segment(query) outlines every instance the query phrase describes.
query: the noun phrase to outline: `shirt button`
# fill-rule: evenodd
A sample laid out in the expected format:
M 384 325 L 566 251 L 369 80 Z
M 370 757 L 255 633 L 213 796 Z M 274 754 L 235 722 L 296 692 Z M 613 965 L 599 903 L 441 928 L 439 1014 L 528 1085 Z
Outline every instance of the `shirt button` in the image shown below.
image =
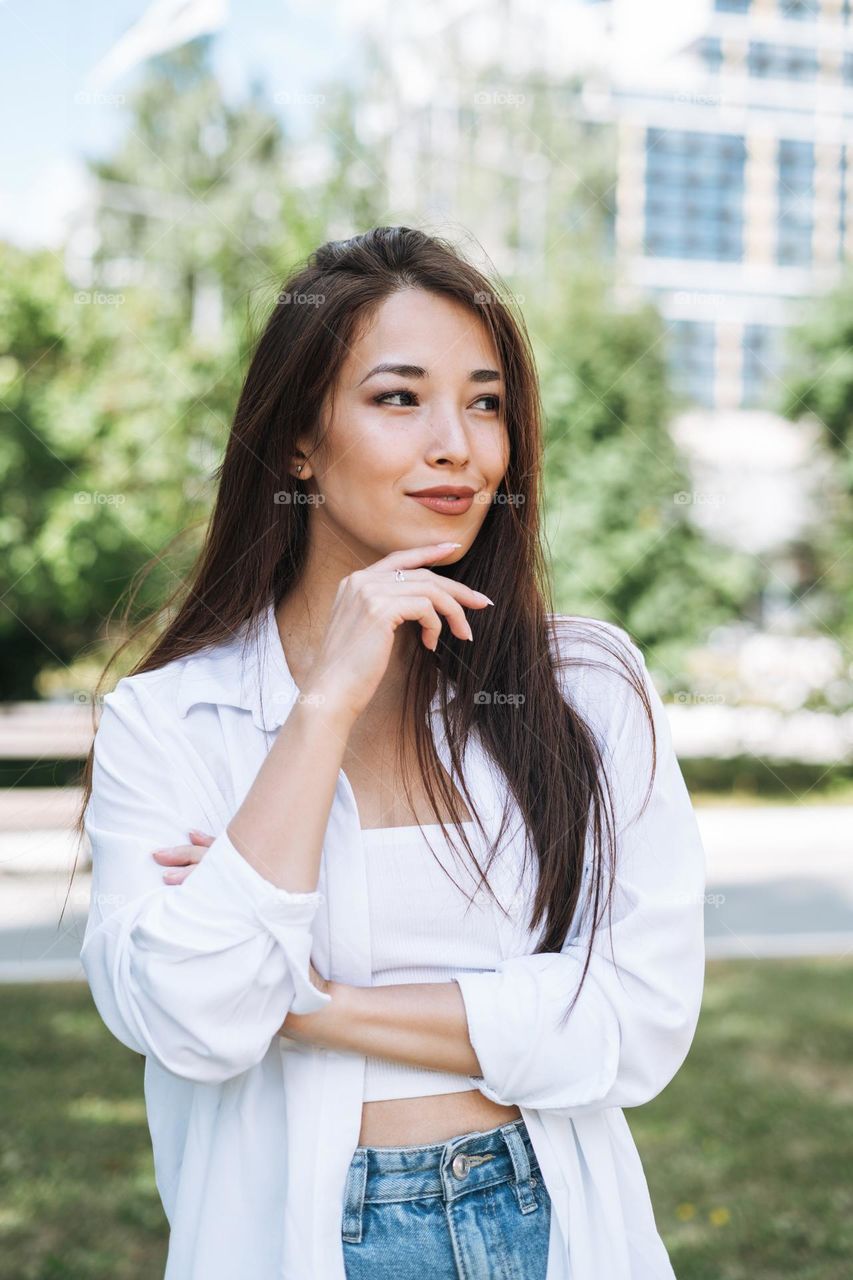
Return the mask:
M 453 1172 L 456 1177 L 461 1179 L 467 1176 L 470 1167 L 468 1158 L 466 1154 L 462 1153 L 456 1155 L 453 1159 L 451 1167 Z

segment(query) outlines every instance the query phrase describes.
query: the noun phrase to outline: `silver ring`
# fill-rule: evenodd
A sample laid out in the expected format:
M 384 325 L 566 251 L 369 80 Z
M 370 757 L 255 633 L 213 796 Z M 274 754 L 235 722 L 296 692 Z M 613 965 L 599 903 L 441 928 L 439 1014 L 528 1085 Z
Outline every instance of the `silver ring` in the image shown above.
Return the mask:
M 398 581 L 405 581 L 405 575 L 401 569 L 397 569 L 395 572 L 395 579 Z

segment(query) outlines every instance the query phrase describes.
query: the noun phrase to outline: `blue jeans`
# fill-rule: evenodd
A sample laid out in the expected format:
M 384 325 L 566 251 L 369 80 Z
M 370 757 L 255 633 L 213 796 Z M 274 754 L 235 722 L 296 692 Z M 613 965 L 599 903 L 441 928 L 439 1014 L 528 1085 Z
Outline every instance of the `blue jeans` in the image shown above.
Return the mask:
M 480 1280 L 507 1276 L 546 1280 L 551 1204 L 525 1123 L 520 1119 L 488 1131 L 467 1133 L 433 1145 L 355 1148 L 345 1186 L 342 1228 L 346 1280 Z

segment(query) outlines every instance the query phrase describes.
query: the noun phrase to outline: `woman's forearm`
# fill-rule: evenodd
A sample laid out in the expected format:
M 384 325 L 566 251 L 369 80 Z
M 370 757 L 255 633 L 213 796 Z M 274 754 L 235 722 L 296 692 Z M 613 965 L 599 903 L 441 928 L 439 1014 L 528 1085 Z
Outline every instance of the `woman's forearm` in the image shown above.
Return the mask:
M 295 893 L 317 891 L 322 847 L 338 778 L 353 720 L 331 701 L 317 695 L 297 700 L 242 803 L 228 825 L 227 834 L 241 855 L 264 877 L 278 887 Z
M 464 1002 L 458 983 L 452 982 L 395 984 L 365 987 L 329 982 L 326 988 L 333 1000 L 322 1010 L 304 1015 L 289 1013 L 279 1034 L 339 1050 L 361 1053 L 417 1066 L 477 1076 L 481 1074 L 479 1062 L 469 1039 Z

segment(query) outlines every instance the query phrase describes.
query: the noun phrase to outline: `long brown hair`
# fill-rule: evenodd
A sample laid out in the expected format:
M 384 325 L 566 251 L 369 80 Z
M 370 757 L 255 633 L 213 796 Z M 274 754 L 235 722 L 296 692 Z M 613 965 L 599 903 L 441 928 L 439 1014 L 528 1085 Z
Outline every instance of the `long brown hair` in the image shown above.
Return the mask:
M 616 852 L 612 794 L 595 734 L 560 686 L 560 667 L 588 660 L 566 656 L 570 631 L 594 639 L 595 619 L 549 617 L 550 585 L 540 532 L 543 435 L 538 377 L 528 332 L 506 289 L 485 276 L 449 242 L 405 226 L 381 226 L 347 240 L 322 244 L 284 283 L 258 340 L 240 395 L 222 463 L 217 470 L 218 491 L 203 545 L 188 581 L 180 583 L 163 608 L 175 615 L 130 674 L 145 672 L 232 638 L 243 625 L 254 640 L 270 598 L 277 607 L 299 580 L 305 563 L 311 503 L 305 500 L 307 482 L 288 474 L 299 436 L 321 443 L 322 412 L 332 396 L 341 366 L 360 329 L 385 299 L 400 289 L 419 288 L 461 303 L 485 325 L 500 359 L 505 385 L 504 414 L 510 445 L 508 469 L 474 544 L 458 563 L 433 569 L 490 595 L 496 605 L 471 614 L 474 645 L 459 640 L 445 628 L 435 653 L 415 645 L 400 710 L 401 744 L 414 733 L 417 760 L 432 808 L 439 819 L 438 793 L 455 821 L 462 821 L 457 795 L 437 756 L 428 711 L 437 688 L 452 763 L 473 818 L 480 821 L 461 769 L 462 749 L 472 730 L 501 770 L 523 818 L 539 869 L 529 928 L 543 926 L 536 952 L 560 951 L 579 907 L 588 837 L 593 853 L 589 878 L 593 917 L 586 963 L 567 1018 L 587 973 L 602 896 L 610 903 L 616 862 L 604 847 Z M 654 722 L 641 676 L 619 650 L 609 648 L 643 702 L 652 734 L 652 782 L 655 767 Z M 488 874 L 510 816 L 505 802 L 499 835 L 484 869 L 477 860 L 464 827 L 458 831 L 488 891 Z M 92 782 L 93 747 L 82 771 L 83 801 L 75 828 L 81 839 Z M 112 662 L 160 616 L 148 617 L 115 652 L 97 684 L 95 707 Z M 484 690 L 524 696 L 520 699 L 482 696 Z M 411 796 L 402 750 L 400 760 L 406 793 Z

